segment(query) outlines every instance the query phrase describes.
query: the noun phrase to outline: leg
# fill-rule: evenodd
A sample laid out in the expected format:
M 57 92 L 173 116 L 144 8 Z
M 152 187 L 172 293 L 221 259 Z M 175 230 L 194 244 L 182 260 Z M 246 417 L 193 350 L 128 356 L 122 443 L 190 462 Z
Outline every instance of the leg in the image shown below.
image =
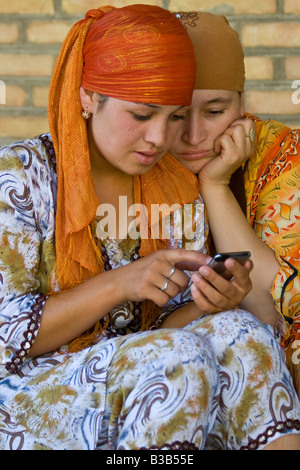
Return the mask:
M 31 376 L 24 377 L 11 393 L 10 400 L 6 400 L 6 406 L 0 408 L 0 442 L 3 449 L 29 450 L 38 449 L 61 450 L 127 449 L 151 448 L 174 449 L 201 449 L 216 417 L 211 404 L 219 386 L 216 360 L 208 342 L 198 334 L 176 329 L 139 333 L 102 341 L 89 348 L 62 358 L 61 364 L 54 364 L 51 359 L 43 365 L 37 365 Z
M 265 445 L 264 450 L 300 450 L 300 435 L 290 434 L 289 435 L 283 436 L 277 439 L 266 446 Z
M 108 440 L 107 449 L 201 449 L 214 420 L 212 409 L 212 400 L 218 389 L 218 378 L 215 359 L 208 342 L 200 336 L 183 330 L 171 330 L 165 329 L 131 336 L 122 345 L 113 358 L 108 376 L 108 382 L 106 416 Z
M 217 398 L 218 413 L 214 428 L 210 434 L 206 444 L 207 448 L 238 449 L 259 449 L 285 435 L 288 442 L 291 433 L 300 434 L 300 405 L 289 373 L 285 364 L 283 353 L 275 336 L 273 328 L 263 324 L 250 314 L 240 310 L 233 311 L 207 316 L 191 324 L 187 328 L 205 335 L 215 353 L 219 364 L 220 382 L 220 394 Z

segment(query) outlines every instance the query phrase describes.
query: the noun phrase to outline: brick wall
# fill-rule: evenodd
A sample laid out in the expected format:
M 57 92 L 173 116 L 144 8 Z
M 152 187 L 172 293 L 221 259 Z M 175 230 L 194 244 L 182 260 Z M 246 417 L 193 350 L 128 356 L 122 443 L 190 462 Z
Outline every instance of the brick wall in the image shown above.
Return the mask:
M 47 94 L 51 75 L 60 46 L 71 25 L 80 19 L 88 9 L 109 3 L 117 7 L 132 3 L 145 3 L 155 4 L 173 11 L 182 10 L 201 10 L 226 15 L 232 26 L 239 32 L 246 56 L 246 98 L 248 111 L 259 114 L 264 118 L 271 116 L 294 127 L 300 127 L 300 0 L 154 0 L 120 1 L 116 0 L 104 2 L 97 0 L 0 0 L 0 146 L 26 137 L 30 137 L 48 130 L 47 117 Z

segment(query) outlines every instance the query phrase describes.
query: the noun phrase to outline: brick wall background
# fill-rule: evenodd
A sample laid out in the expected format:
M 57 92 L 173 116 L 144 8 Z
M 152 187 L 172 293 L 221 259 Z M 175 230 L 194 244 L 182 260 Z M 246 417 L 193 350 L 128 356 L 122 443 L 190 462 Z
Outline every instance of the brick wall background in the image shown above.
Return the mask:
M 209 11 L 218 14 L 225 14 L 232 26 L 239 32 L 246 56 L 246 94 L 247 110 L 266 118 L 271 116 L 294 127 L 300 127 L 300 0 L 138 0 L 134 1 L 124 0 L 101 1 L 97 0 L 0 0 L 0 146 L 48 131 L 47 114 L 47 97 L 51 74 L 62 42 L 72 24 L 81 19 L 88 9 L 97 7 L 102 4 L 110 4 L 118 7 L 133 3 L 155 4 L 171 11 L 184 10 Z M 7 101 L 3 104 L 5 94 Z

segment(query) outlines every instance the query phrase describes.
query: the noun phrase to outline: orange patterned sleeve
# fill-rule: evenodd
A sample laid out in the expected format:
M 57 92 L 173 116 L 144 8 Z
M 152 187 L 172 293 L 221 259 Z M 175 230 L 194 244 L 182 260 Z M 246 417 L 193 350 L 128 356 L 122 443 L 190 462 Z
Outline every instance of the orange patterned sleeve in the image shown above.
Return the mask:
M 300 347 L 297 355 L 297 346 L 300 342 L 300 183 L 300 130 L 292 130 L 281 124 L 272 120 L 264 122 L 256 120 L 256 151 L 250 158 L 245 169 L 245 183 L 247 202 L 247 219 L 261 240 L 273 249 L 281 266 L 274 280 L 271 292 L 275 304 L 285 321 L 286 327 L 282 343 L 287 355 L 290 367 L 300 390 Z

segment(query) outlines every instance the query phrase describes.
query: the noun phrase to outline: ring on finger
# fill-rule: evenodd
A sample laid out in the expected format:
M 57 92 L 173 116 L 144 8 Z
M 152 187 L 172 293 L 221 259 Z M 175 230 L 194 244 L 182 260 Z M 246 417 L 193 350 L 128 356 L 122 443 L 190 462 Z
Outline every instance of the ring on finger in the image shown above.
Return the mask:
M 174 273 L 176 268 L 174 267 L 172 267 L 172 268 L 167 279 L 168 280 L 170 280 L 171 277 Z
M 245 136 L 248 137 L 249 137 L 251 142 L 254 143 L 255 137 L 255 130 L 252 128 L 251 128 L 248 135 Z
M 169 282 L 169 279 L 167 279 L 164 285 L 162 285 L 164 286 L 159 289 L 163 292 L 165 292 L 167 290 Z

